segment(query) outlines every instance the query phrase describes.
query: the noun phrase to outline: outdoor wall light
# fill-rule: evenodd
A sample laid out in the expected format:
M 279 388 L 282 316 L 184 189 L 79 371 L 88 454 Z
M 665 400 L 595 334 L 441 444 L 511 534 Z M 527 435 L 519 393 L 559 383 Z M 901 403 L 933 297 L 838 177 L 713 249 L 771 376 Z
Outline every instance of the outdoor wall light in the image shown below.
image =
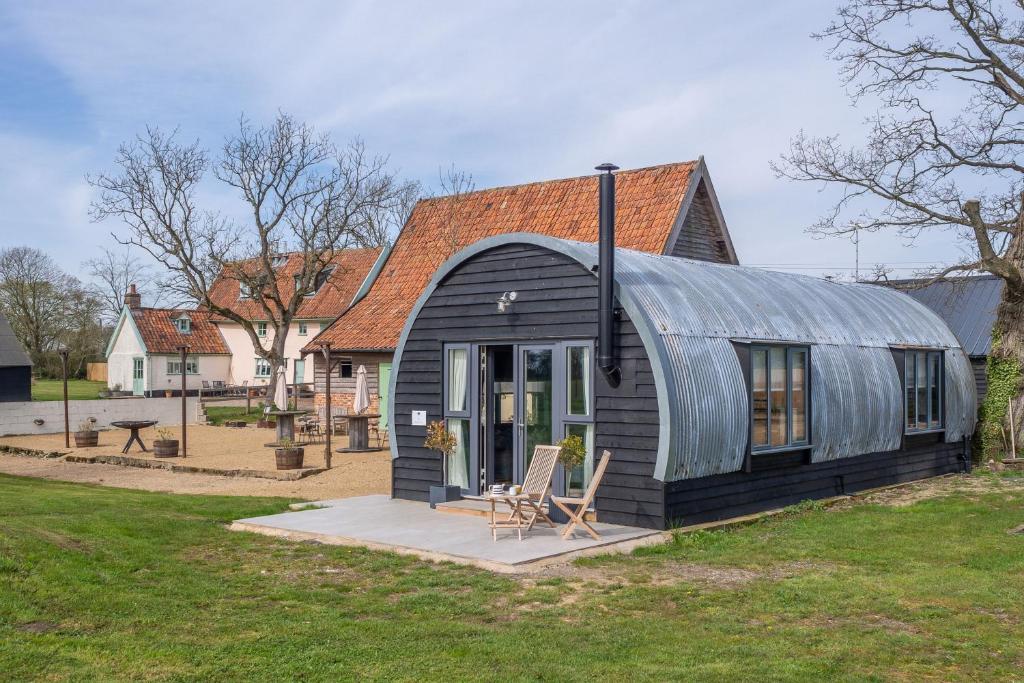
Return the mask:
M 497 309 L 499 313 L 507 313 L 510 309 L 517 296 L 517 292 L 513 291 L 506 291 L 497 299 Z

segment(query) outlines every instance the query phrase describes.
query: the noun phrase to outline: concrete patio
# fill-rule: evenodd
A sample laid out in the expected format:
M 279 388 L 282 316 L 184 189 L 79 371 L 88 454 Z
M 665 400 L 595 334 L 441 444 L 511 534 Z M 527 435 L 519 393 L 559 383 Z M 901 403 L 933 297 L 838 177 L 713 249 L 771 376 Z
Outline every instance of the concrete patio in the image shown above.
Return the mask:
M 497 540 L 493 540 L 487 520 L 481 517 L 446 513 L 431 510 L 427 504 L 390 498 L 385 494 L 310 503 L 315 508 L 235 521 L 231 526 L 232 530 L 253 532 L 295 540 L 312 540 L 328 544 L 358 546 L 416 556 L 430 561 L 446 561 L 475 566 L 496 572 L 511 573 L 541 571 L 546 565 L 565 563 L 579 557 L 603 554 L 629 552 L 638 547 L 663 543 L 667 537 L 667 533 L 654 530 L 597 523 L 593 524 L 602 538 L 596 541 L 581 531 L 569 541 L 561 538 L 562 526 L 553 529 L 540 523 L 520 541 L 513 530 L 499 530 Z

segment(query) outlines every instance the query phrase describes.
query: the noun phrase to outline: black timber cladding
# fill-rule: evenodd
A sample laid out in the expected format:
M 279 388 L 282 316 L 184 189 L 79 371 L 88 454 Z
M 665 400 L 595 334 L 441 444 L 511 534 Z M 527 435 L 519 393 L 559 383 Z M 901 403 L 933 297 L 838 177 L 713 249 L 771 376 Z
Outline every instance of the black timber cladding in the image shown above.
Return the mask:
M 399 457 L 392 462 L 392 490 L 395 497 L 426 501 L 430 485 L 441 483 L 440 456 L 424 448 L 425 427 L 411 425 L 412 410 L 427 410 L 427 421 L 441 420 L 442 372 L 442 345 L 447 342 L 507 342 L 597 338 L 597 278 L 574 259 L 533 245 L 510 244 L 480 253 L 464 261 L 440 283 L 421 309 L 409 332 L 396 373 L 393 430 Z M 616 327 L 616 343 L 623 377 L 618 387 L 612 388 L 598 372 L 595 376 L 595 451 L 610 450 L 614 454 L 594 505 L 601 521 L 656 527 L 664 525 L 664 487 L 653 475 L 658 443 L 659 417 L 654 379 L 644 346 L 631 321 L 623 314 Z M 511 314 L 497 314 L 495 301 L 505 290 L 519 292 Z
M 686 525 L 724 519 L 788 506 L 805 500 L 820 499 L 970 469 L 970 452 L 968 443 L 943 443 L 939 434 L 907 437 L 904 449 L 808 464 L 796 453 L 781 453 L 772 458 L 755 460 L 752 473 L 738 472 L 668 483 L 665 487 L 667 520 L 668 525 Z

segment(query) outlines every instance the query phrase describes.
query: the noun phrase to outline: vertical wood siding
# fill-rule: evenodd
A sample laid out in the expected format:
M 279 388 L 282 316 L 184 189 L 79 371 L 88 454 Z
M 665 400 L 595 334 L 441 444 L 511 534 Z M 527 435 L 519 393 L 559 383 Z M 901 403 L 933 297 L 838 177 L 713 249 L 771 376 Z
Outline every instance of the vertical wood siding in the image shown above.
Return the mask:
M 527 245 L 507 245 L 473 256 L 456 269 L 435 290 L 412 326 L 396 374 L 394 434 L 399 454 L 393 462 L 393 496 L 426 501 L 430 485 L 441 483 L 440 456 L 424 448 L 425 428 L 411 426 L 411 410 L 426 410 L 428 422 L 441 419 L 442 368 L 441 346 L 447 342 L 507 342 L 597 338 L 597 278 L 574 260 L 543 248 Z M 595 378 L 595 450 L 609 449 L 614 454 L 595 502 L 599 520 L 646 526 L 660 526 L 664 517 L 663 485 L 653 478 L 658 442 L 658 409 L 653 378 L 643 345 L 630 320 L 621 319 L 616 334 L 622 369 L 621 386 L 612 388 L 598 372 Z M 519 295 L 511 314 L 497 314 L 495 301 L 503 292 L 515 290 Z
M 673 256 L 723 263 L 730 263 L 722 229 L 713 210 L 710 198 L 702 179 L 675 242 L 666 252 Z

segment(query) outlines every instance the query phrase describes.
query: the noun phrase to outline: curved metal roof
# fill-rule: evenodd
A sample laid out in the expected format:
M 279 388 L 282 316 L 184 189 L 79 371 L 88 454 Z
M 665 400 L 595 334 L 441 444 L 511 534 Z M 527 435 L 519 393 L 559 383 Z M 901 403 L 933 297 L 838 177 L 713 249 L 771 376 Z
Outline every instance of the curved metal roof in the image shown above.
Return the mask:
M 946 441 L 957 441 L 974 431 L 975 391 L 972 370 L 956 338 L 939 316 L 904 293 L 874 285 L 834 283 L 811 277 L 616 249 L 616 296 L 636 327 L 647 348 L 657 387 L 660 417 L 660 437 L 655 477 L 665 482 L 741 470 L 749 431 L 749 404 L 746 385 L 732 341 L 772 341 L 806 343 L 811 346 L 812 461 L 823 461 L 900 448 L 903 432 L 903 392 L 890 347 L 925 347 L 945 350 Z M 566 241 L 532 234 L 513 233 L 482 240 L 459 252 L 439 269 L 408 320 L 398 348 L 397 367 L 408 329 L 422 305 L 445 275 L 474 254 L 508 243 L 530 243 L 568 255 L 590 270 L 598 263 L 597 244 Z

